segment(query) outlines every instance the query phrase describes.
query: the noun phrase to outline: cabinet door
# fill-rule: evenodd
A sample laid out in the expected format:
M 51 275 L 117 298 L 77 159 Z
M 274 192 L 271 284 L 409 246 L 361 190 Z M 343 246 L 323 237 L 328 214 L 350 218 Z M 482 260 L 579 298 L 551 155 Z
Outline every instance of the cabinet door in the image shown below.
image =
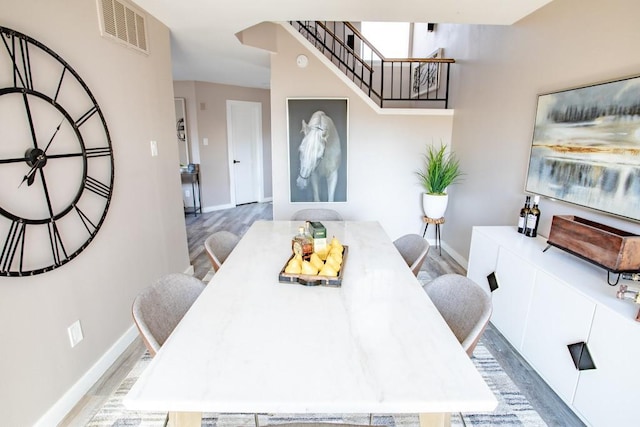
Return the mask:
M 491 319 L 492 324 L 505 336 L 516 349 L 520 350 L 530 302 L 536 271 L 534 267 L 502 246 L 499 250 L 496 271 L 499 287 L 492 293 L 493 313 Z
M 640 399 L 638 364 L 640 360 L 640 324 L 598 305 L 588 343 L 588 347 L 596 369 L 581 371 L 574 400 L 574 406 L 594 427 L 607 426 L 636 426 L 640 424 L 638 412 L 638 403 Z
M 523 339 L 522 354 L 565 402 L 571 404 L 578 379 L 579 373 L 574 364 L 567 346 L 571 344 L 587 341 L 595 309 L 595 304 L 562 282 L 543 272 L 538 271 L 534 286 L 528 320 Z
M 496 242 L 482 233 L 474 230 L 472 236 L 469 258 L 469 263 L 467 271 L 467 277 L 489 291 L 489 285 L 486 277 L 491 273 L 495 271 L 498 255 L 499 246 Z

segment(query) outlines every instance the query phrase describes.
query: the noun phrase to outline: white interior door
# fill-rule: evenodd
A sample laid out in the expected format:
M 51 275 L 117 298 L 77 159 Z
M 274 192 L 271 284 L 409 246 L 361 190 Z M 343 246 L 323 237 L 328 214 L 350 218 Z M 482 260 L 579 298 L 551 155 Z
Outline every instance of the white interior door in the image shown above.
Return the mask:
M 227 119 L 231 193 L 231 202 L 236 205 L 261 201 L 263 197 L 262 146 L 262 124 L 261 103 L 227 100 Z

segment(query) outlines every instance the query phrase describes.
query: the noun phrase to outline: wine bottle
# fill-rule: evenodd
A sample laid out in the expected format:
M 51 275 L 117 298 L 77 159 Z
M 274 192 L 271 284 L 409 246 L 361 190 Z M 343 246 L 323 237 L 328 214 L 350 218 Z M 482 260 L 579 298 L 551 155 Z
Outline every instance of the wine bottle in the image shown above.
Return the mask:
M 530 201 L 531 197 L 530 196 L 526 196 L 526 200 L 524 205 L 523 208 L 521 208 L 518 221 L 518 230 L 517 228 L 518 233 L 524 234 L 525 233 L 527 217 L 529 213 L 530 209 Z
M 537 231 L 539 223 L 540 215 L 540 211 L 538 206 L 539 202 L 539 196 L 535 196 L 533 206 L 530 210 L 529 214 L 527 215 L 527 219 L 525 231 L 525 235 L 529 237 L 537 237 Z

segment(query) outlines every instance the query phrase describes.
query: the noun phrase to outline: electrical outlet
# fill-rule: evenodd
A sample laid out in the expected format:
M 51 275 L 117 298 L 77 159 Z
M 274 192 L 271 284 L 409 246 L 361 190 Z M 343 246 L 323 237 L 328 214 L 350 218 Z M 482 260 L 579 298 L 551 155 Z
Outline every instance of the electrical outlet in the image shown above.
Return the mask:
M 191 193 L 190 190 L 185 190 L 184 193 L 186 198 L 190 198 L 191 197 Z
M 68 333 L 70 344 L 72 348 L 76 346 L 79 342 L 83 340 L 83 334 L 81 325 L 79 320 L 78 320 L 68 327 Z

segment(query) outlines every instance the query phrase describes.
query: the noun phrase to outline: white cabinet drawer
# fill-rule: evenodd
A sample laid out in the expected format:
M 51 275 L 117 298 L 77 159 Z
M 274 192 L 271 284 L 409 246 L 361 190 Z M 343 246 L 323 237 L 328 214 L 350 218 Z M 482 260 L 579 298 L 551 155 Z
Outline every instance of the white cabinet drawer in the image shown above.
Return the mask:
M 524 356 L 545 380 L 566 403 L 571 404 L 578 379 L 579 373 L 575 366 L 567 346 L 574 343 L 587 342 L 595 308 L 595 304 L 566 285 L 548 274 L 538 270 L 532 295 L 527 326 L 525 330 L 522 351 Z
M 598 307 L 595 314 L 588 345 L 596 369 L 581 371 L 574 400 L 574 407 L 580 413 L 595 427 L 606 427 L 610 426 L 623 427 L 640 425 L 640 415 L 638 415 L 640 374 L 638 368 L 640 360 L 640 324 L 630 319 L 625 319 L 605 307 Z
M 536 270 L 529 264 L 508 250 L 501 247 L 499 251 L 496 271 L 499 287 L 492 294 L 493 311 L 491 321 L 510 342 L 516 348 L 520 351 L 526 323 L 529 305 L 531 300 L 531 295 L 536 274 Z

